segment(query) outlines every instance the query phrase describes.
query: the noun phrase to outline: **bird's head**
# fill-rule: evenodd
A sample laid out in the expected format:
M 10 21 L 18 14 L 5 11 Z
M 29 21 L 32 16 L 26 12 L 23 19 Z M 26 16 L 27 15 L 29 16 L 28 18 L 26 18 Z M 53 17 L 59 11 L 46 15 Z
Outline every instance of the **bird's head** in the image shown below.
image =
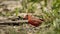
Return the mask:
M 27 19 L 31 18 L 31 15 L 26 15 L 23 17 Z

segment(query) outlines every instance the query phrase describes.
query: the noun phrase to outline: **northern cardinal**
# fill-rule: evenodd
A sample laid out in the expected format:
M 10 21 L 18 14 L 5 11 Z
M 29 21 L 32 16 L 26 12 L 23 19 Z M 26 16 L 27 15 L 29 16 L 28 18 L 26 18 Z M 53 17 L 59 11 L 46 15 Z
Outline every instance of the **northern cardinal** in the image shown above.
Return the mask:
M 23 18 L 28 19 L 28 23 L 36 27 L 40 25 L 41 24 L 42 24 L 43 19 L 39 19 L 31 16 L 32 15 L 27 15 Z

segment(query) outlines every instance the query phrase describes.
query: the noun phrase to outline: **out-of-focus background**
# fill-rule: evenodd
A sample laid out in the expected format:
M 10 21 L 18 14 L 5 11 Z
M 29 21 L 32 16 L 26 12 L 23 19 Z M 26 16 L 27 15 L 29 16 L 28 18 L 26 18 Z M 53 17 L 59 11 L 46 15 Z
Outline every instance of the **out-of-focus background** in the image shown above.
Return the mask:
M 0 22 L 3 21 L 1 22 L 6 21 L 11 21 L 13 19 L 18 17 L 19 15 L 21 18 L 20 20 L 24 20 L 22 19 L 24 16 L 25 15 L 29 13 L 36 17 L 41 18 L 45 19 L 44 20 L 42 24 L 40 26 L 36 27 L 32 26 L 32 25 L 25 22 L 19 23 L 19 26 L 15 25 L 14 27 L 13 24 L 9 25 L 1 25 L 0 23 L 0 34 L 60 34 L 60 0 L 0 0 Z M 11 18 L 11 19 L 10 20 L 10 18 Z

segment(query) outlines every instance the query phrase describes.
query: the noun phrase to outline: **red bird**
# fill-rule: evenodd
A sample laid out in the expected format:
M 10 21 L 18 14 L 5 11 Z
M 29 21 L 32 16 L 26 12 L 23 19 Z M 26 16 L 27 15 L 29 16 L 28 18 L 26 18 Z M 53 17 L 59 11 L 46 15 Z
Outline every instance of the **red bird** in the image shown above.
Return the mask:
M 33 15 L 27 15 L 26 14 L 25 19 L 28 19 L 28 23 L 36 27 L 40 25 L 42 23 L 43 19 L 39 19 L 34 17 L 31 16 Z

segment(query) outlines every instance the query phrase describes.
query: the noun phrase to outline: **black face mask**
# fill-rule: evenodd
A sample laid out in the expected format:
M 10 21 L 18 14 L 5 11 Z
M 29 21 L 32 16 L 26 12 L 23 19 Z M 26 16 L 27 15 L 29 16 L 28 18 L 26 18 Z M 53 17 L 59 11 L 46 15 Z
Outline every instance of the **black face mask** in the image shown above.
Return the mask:
M 26 15 L 24 19 L 23 17 L 23 20 L 28 20 L 28 15 Z

